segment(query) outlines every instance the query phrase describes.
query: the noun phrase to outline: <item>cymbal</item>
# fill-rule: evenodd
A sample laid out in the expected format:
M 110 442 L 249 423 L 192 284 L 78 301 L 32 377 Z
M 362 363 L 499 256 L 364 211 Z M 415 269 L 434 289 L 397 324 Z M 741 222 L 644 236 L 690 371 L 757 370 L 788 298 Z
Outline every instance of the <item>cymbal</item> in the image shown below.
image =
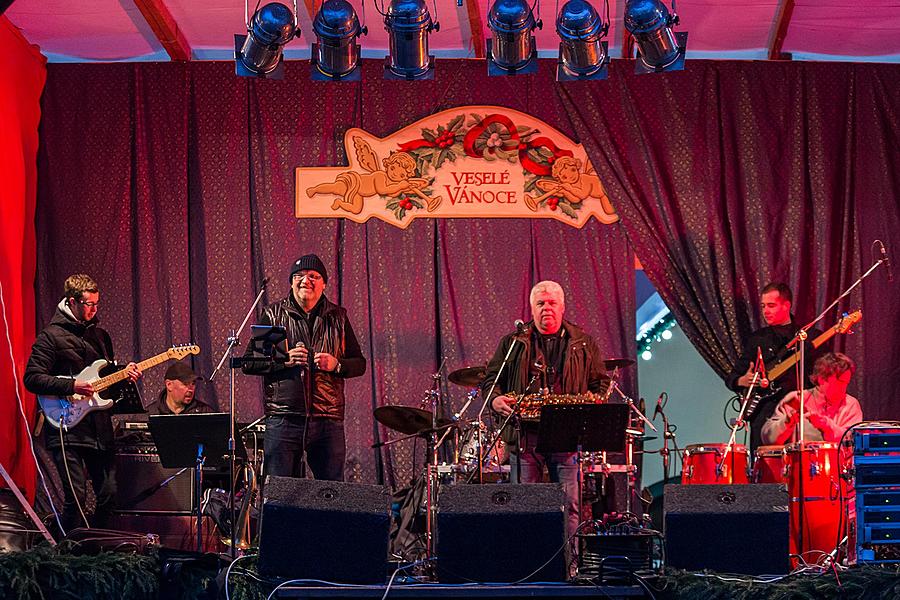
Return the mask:
M 433 413 L 427 410 L 404 406 L 383 406 L 374 409 L 374 416 L 377 421 L 389 428 L 404 434 L 411 435 L 431 433 L 433 425 Z M 451 419 L 437 418 L 437 430 L 452 424 Z
M 635 364 L 635 360 L 627 358 L 611 358 L 603 361 L 605 366 L 607 370 L 614 370 L 614 369 L 627 367 Z
M 448 376 L 448 380 L 454 384 L 461 385 L 468 387 L 476 387 L 480 385 L 486 374 L 486 367 L 481 366 L 463 368 L 453 371 Z

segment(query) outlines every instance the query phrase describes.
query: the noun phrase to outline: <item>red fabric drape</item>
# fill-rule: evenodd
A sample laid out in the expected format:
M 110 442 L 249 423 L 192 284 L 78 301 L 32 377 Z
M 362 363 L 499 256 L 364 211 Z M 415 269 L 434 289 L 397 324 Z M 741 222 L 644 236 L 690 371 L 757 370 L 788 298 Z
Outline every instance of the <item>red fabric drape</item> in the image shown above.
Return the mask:
M 0 16 L 0 216 L 0 283 L 2 287 L 3 322 L 0 326 L 0 448 L 0 461 L 29 498 L 34 498 L 36 469 L 28 444 L 28 429 L 22 417 L 19 406 L 20 398 L 30 425 L 34 415 L 34 397 L 26 393 L 21 383 L 21 377 L 35 333 L 35 306 L 33 285 L 35 270 L 35 238 L 34 217 L 37 179 L 36 160 L 40 114 L 40 98 L 46 77 L 45 61 L 35 46 L 30 46 L 5 17 Z

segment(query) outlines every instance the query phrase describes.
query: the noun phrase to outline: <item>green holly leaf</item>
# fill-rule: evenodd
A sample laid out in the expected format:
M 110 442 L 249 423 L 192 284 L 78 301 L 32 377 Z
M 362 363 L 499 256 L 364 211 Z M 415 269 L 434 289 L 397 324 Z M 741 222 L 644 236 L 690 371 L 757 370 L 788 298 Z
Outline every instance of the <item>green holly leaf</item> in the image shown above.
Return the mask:
M 414 206 L 419 209 L 422 209 L 424 206 L 420 201 L 413 198 L 414 197 L 409 197 L 409 199 L 413 206 Z
M 387 203 L 386 207 L 388 210 L 395 211 L 399 206 L 399 200 L 394 200 L 392 201 Z
M 422 128 L 421 132 L 424 139 L 430 142 L 434 142 L 436 139 L 436 134 L 432 131 L 428 129 Z
M 539 179 L 540 178 L 535 177 L 530 180 L 527 181 L 523 190 L 524 192 L 528 192 L 532 191 L 536 188 L 536 184 Z
M 464 119 L 464 115 L 460 114 L 450 121 L 448 125 L 448 129 L 455 131 L 463 124 Z
M 440 151 L 440 153 L 435 163 L 435 169 L 438 169 L 444 161 L 446 161 L 448 156 L 450 155 L 450 150 L 446 148 Z
M 471 116 L 473 120 L 471 125 L 477 125 L 481 123 L 484 120 L 482 116 L 476 113 L 472 113 Z

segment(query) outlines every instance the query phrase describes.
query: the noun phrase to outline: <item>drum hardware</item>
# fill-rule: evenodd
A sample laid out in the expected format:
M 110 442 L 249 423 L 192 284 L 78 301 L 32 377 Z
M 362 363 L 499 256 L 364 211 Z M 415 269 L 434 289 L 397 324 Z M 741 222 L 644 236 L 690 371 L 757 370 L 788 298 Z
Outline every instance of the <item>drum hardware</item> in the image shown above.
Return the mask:
M 765 371 L 766 367 L 762 357 L 761 347 L 758 346 L 753 376 L 741 403 L 740 411 L 731 428 L 730 436 L 721 460 L 720 466 L 724 467 L 724 464 L 735 443 L 737 431 L 745 426 L 745 419 L 748 411 L 752 410 L 751 403 L 753 391 L 757 385 L 764 387 L 768 385 Z
M 614 377 L 610 385 L 610 389 L 618 393 L 624 403 L 628 405 L 633 416 L 638 418 L 638 423 L 642 422 L 651 428 L 654 432 L 658 432 L 657 428 L 651 422 L 635 404 L 633 400 L 622 391 Z M 626 465 L 633 466 L 635 453 L 634 445 L 637 438 L 643 436 L 644 431 L 637 427 L 632 426 L 626 428 Z M 633 513 L 633 498 L 636 492 L 636 468 L 627 472 L 626 512 Z M 605 476 L 602 484 L 605 490 Z
M 635 360 L 626 358 L 613 358 L 602 361 L 607 371 L 613 371 L 610 376 L 612 381 L 618 381 L 619 369 L 627 367 L 635 364 Z M 612 384 L 607 389 L 603 396 L 603 401 L 608 402 L 613 390 Z

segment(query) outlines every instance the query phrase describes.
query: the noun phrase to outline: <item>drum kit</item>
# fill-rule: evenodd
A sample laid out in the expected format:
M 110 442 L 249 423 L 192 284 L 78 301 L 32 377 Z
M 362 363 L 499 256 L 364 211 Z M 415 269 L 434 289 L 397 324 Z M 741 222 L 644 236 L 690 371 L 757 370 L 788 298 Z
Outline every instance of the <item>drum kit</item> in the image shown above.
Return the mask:
M 426 527 L 425 538 L 426 553 L 433 557 L 434 539 L 432 527 L 438 500 L 437 490 L 441 485 L 502 480 L 509 471 L 509 450 L 501 437 L 502 424 L 487 423 L 482 417 L 487 407 L 484 401 L 474 418 L 464 418 L 466 412 L 480 394 L 480 388 L 488 371 L 485 366 L 471 366 L 452 371 L 445 377 L 448 382 L 469 389 L 464 405 L 452 416 L 441 416 L 440 410 L 444 405 L 441 392 L 442 370 L 432 376 L 433 384 L 420 407 L 385 405 L 374 410 L 375 421 L 402 435 L 373 445 L 373 449 L 414 438 L 426 439 L 427 455 L 423 477 L 426 487 L 424 506 Z M 630 397 L 624 394 L 618 384 L 620 370 L 635 364 L 633 359 L 617 358 L 604 361 L 613 383 L 605 395 L 581 394 L 550 394 L 545 391 L 520 398 L 522 406 L 529 407 L 529 420 L 539 419 L 542 406 L 565 404 L 608 403 L 613 393 L 618 393 L 622 403 L 630 407 L 628 423 L 625 433 L 625 464 L 610 464 L 606 452 L 583 452 L 580 458 L 581 473 L 599 476 L 604 488 L 607 476 L 621 471 L 627 475 L 626 513 L 632 512 L 632 498 L 639 497 L 635 491 L 637 467 L 634 462 L 638 444 L 650 438 L 643 435 L 644 424 L 657 430 Z M 441 462 L 439 450 L 449 441 L 451 450 L 443 455 L 453 457 L 448 461 Z

